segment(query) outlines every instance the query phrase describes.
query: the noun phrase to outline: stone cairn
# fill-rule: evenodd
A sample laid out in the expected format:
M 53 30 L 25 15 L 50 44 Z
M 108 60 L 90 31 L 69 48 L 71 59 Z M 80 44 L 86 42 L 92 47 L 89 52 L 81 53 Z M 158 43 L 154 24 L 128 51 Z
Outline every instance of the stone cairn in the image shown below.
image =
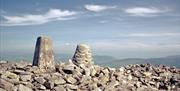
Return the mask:
M 7 62 L 0 63 L 0 91 L 180 91 L 180 69 L 175 67 L 170 67 L 162 65 L 158 66 L 154 66 L 150 64 L 144 64 L 128 65 L 123 67 L 115 68 L 106 67 L 102 67 L 98 65 L 94 65 L 90 48 L 88 45 L 82 44 L 77 45 L 75 53 L 71 60 L 66 63 L 60 63 L 54 64 L 54 59 L 52 47 L 52 43 L 50 39 L 46 37 L 38 37 L 35 50 L 33 65 L 30 63 L 21 62 L 16 64 Z M 53 68 L 53 71 L 46 71 Z M 43 68 L 43 73 L 42 71 Z
M 51 42 L 50 38 L 42 36 L 38 37 L 37 40 L 35 50 L 33 61 L 33 66 L 37 66 L 41 69 L 50 70 L 55 68 L 54 61 L 54 56 L 52 46 L 52 40 Z
M 78 44 L 74 55 L 72 59 L 73 63 L 77 65 L 81 65 L 82 64 L 87 65 L 85 66 L 92 65 L 93 64 L 91 51 L 89 46 L 85 44 L 79 44 L 79 46 Z

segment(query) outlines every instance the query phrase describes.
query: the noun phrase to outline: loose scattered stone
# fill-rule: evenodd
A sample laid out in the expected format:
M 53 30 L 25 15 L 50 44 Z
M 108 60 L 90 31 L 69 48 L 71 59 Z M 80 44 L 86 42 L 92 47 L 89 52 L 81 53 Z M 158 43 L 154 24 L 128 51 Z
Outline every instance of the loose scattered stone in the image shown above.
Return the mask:
M 18 79 L 20 77 L 14 73 L 13 73 L 9 71 L 5 71 L 7 72 L 3 72 L 1 76 L 1 78 L 7 78 L 14 79 Z
M 32 89 L 21 84 L 20 84 L 16 87 L 18 87 L 18 91 L 34 91 Z
M 54 82 L 50 81 L 46 81 L 44 84 L 44 86 L 48 89 L 52 89 L 54 86 Z
M 78 81 L 74 78 L 72 77 L 68 77 L 66 78 L 67 82 L 68 82 L 72 84 L 76 83 Z
M 27 72 L 23 70 L 14 70 L 13 73 L 15 73 L 19 75 L 30 75 L 31 73 L 32 72 Z
M 13 89 L 13 85 L 14 87 L 13 83 L 11 83 L 5 80 L 0 78 L 0 88 L 10 91 L 14 90 Z
M 65 84 L 66 82 L 62 77 L 58 77 L 60 78 L 54 80 L 54 84 L 57 85 L 61 84 Z
M 53 90 L 58 91 L 66 91 L 65 87 L 63 85 L 59 85 L 53 88 L 55 89 Z
M 69 88 L 73 90 L 78 89 L 78 86 L 77 85 L 67 84 L 66 83 L 66 88 Z
M 46 87 L 45 86 L 41 84 L 37 84 L 36 87 L 37 89 L 42 90 L 46 90 Z
M 42 77 L 35 77 L 35 79 L 34 80 L 41 84 L 43 84 L 47 81 Z
M 23 81 L 31 81 L 31 75 L 20 75 L 20 80 Z

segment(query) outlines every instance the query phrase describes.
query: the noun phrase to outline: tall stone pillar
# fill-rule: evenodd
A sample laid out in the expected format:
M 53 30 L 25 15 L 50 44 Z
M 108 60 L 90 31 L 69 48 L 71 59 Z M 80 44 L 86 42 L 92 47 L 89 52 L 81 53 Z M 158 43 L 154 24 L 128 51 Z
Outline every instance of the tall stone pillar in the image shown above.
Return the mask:
M 91 51 L 89 46 L 85 44 L 81 44 L 77 45 L 77 46 L 74 56 L 73 55 L 72 61 L 73 63 L 78 65 L 83 64 L 87 66 L 93 64 Z
M 50 38 L 42 36 L 38 37 L 37 39 L 34 55 L 33 62 L 33 66 L 37 66 L 41 69 L 47 69 L 45 70 L 51 69 L 49 70 L 54 69 L 55 69 L 54 60 L 54 56 L 52 46 L 52 42 Z

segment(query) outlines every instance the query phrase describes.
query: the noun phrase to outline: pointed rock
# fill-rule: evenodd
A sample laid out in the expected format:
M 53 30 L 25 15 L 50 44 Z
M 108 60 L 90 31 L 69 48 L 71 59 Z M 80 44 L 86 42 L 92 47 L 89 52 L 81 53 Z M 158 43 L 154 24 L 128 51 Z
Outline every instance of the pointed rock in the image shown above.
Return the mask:
M 37 38 L 36 46 L 34 56 L 33 62 L 33 66 L 37 66 L 41 69 L 55 69 L 54 60 L 54 56 L 52 46 L 52 42 L 49 38 L 40 36 L 40 37 Z
M 78 44 L 74 55 L 72 59 L 73 63 L 78 65 L 83 64 L 87 66 L 88 65 L 89 65 L 93 64 L 91 51 L 89 46 L 85 44 L 80 44 L 79 46 Z

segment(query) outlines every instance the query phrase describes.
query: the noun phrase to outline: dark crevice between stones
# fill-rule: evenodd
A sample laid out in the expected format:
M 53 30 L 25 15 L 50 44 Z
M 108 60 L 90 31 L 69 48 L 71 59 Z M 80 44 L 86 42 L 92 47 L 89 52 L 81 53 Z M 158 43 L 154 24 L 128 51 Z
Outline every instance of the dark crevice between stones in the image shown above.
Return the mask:
M 74 73 L 70 70 L 67 70 L 63 69 L 63 72 L 67 74 L 72 74 Z

